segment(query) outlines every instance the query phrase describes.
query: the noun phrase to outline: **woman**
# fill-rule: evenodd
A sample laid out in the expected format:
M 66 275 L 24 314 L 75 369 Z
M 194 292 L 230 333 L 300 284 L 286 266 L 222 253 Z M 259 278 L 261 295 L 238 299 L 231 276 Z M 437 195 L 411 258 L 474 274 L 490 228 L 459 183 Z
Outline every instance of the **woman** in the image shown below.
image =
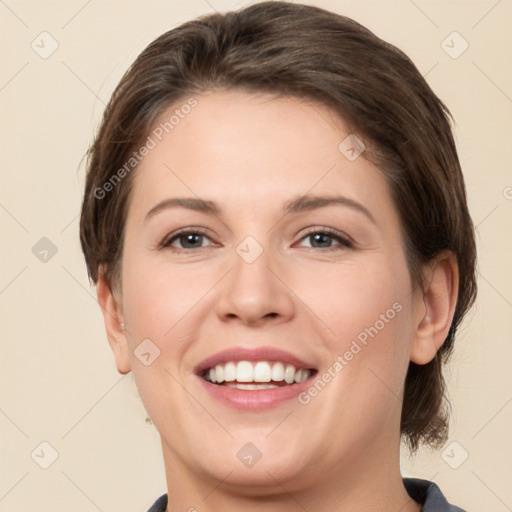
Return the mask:
M 142 52 L 115 90 L 89 154 L 87 179 L 81 218 L 81 241 L 90 278 L 96 285 L 108 337 L 120 373 L 133 372 L 142 401 L 161 437 L 168 491 L 150 511 L 205 510 L 461 511 L 450 505 L 433 482 L 400 477 L 399 442 L 402 437 L 414 452 L 422 442 L 439 447 L 448 437 L 442 366 L 453 348 L 455 331 L 475 298 L 475 243 L 463 180 L 446 109 L 404 54 L 354 21 L 316 7 L 267 1 L 237 12 L 202 17 L 163 34 Z

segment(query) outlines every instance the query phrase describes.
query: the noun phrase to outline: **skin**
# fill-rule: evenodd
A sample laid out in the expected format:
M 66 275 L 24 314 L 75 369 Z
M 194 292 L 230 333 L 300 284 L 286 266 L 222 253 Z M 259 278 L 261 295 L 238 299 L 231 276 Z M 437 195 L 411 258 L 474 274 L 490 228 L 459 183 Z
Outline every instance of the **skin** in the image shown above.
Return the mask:
M 421 506 L 409 498 L 402 484 L 399 465 L 400 416 L 404 382 L 409 360 L 423 365 L 432 359 L 447 335 L 456 304 L 458 275 L 455 260 L 446 252 L 425 268 L 425 286 L 413 286 L 408 272 L 399 219 L 382 173 L 362 156 L 351 162 L 337 148 L 350 132 L 344 122 L 325 107 L 310 102 L 238 92 L 215 91 L 195 96 L 199 104 L 146 156 L 137 169 L 127 217 L 122 268 L 122 289 L 116 298 L 103 278 L 97 284 L 98 299 L 103 311 L 108 338 L 120 373 L 133 372 L 142 401 L 160 434 L 170 499 L 168 511 L 321 511 L 419 511 Z M 226 348 L 268 346 L 282 348 L 313 364 L 322 376 L 367 326 L 373 325 L 397 302 L 402 310 L 305 406 L 294 399 L 264 411 L 240 411 L 213 400 L 192 371 L 200 361 Z M 283 207 L 289 200 L 305 194 L 323 196 L 342 195 L 366 207 L 374 221 L 353 207 L 338 204 L 286 214 Z M 166 208 L 145 221 L 145 216 L 160 200 L 189 197 L 213 201 L 223 210 L 216 215 L 179 207 Z M 196 239 L 196 248 L 183 248 L 184 239 L 174 239 L 172 246 L 163 248 L 158 245 L 178 229 L 187 227 L 203 230 L 208 236 Z M 161 353 L 148 367 L 135 358 L 134 349 L 148 337 Z M 322 247 L 307 234 L 320 231 L 327 226 L 354 241 L 351 248 L 330 237 Z M 250 235 L 264 250 L 250 265 L 235 250 Z M 237 452 L 250 441 L 263 455 L 250 469 L 237 458 Z M 157 123 L 170 117 L 176 104 Z

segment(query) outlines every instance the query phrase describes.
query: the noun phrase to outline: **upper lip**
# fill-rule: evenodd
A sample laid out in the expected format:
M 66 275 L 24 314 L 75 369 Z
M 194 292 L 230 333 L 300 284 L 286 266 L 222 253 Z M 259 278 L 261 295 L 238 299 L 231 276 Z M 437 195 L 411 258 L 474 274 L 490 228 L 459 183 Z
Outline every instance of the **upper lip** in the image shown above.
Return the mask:
M 207 358 L 197 365 L 194 370 L 196 374 L 200 375 L 205 371 L 219 364 L 223 364 L 228 362 L 247 361 L 277 361 L 292 365 L 297 369 L 315 369 L 313 365 L 286 351 L 271 347 L 248 348 L 240 347 L 233 347 L 219 352 Z

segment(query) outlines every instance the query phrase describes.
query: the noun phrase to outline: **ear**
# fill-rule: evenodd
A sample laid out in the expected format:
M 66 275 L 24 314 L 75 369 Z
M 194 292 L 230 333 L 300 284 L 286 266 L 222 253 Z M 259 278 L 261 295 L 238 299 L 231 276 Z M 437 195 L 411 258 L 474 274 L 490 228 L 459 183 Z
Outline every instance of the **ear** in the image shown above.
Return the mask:
M 410 358 L 412 362 L 422 366 L 432 360 L 446 339 L 451 325 L 457 302 L 459 277 L 457 261 L 452 252 L 444 251 L 433 260 L 428 266 L 425 273 L 425 283 L 423 288 L 418 290 L 415 302 L 416 312 L 414 320 L 415 329 Z
M 121 307 L 117 303 L 112 291 L 110 285 L 105 278 L 103 268 L 100 268 L 99 276 L 97 284 L 97 298 L 102 310 L 108 341 L 113 352 L 117 368 L 120 374 L 127 374 L 131 369 L 128 342 L 125 328 L 123 323 L 124 321 Z

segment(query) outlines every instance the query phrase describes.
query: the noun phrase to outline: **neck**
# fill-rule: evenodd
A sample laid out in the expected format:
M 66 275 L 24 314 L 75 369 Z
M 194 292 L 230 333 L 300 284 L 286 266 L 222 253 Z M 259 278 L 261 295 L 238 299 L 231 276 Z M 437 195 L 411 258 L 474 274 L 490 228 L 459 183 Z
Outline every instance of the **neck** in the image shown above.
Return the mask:
M 242 510 L 246 512 L 287 512 L 327 510 L 338 512 L 421 512 L 421 506 L 409 497 L 403 485 L 399 463 L 399 440 L 395 443 L 386 443 L 366 445 L 364 451 L 365 457 L 361 457 L 361 447 L 357 447 L 340 462 L 322 473 L 315 467 L 289 479 L 273 475 L 271 469 L 261 470 L 258 486 L 237 481 L 236 471 L 227 471 L 224 478 L 216 479 L 209 474 L 199 474 L 196 468 L 191 468 L 184 464 L 177 464 L 178 458 L 163 447 L 166 470 L 169 501 L 167 512 L 187 511 L 192 512 L 228 512 Z

